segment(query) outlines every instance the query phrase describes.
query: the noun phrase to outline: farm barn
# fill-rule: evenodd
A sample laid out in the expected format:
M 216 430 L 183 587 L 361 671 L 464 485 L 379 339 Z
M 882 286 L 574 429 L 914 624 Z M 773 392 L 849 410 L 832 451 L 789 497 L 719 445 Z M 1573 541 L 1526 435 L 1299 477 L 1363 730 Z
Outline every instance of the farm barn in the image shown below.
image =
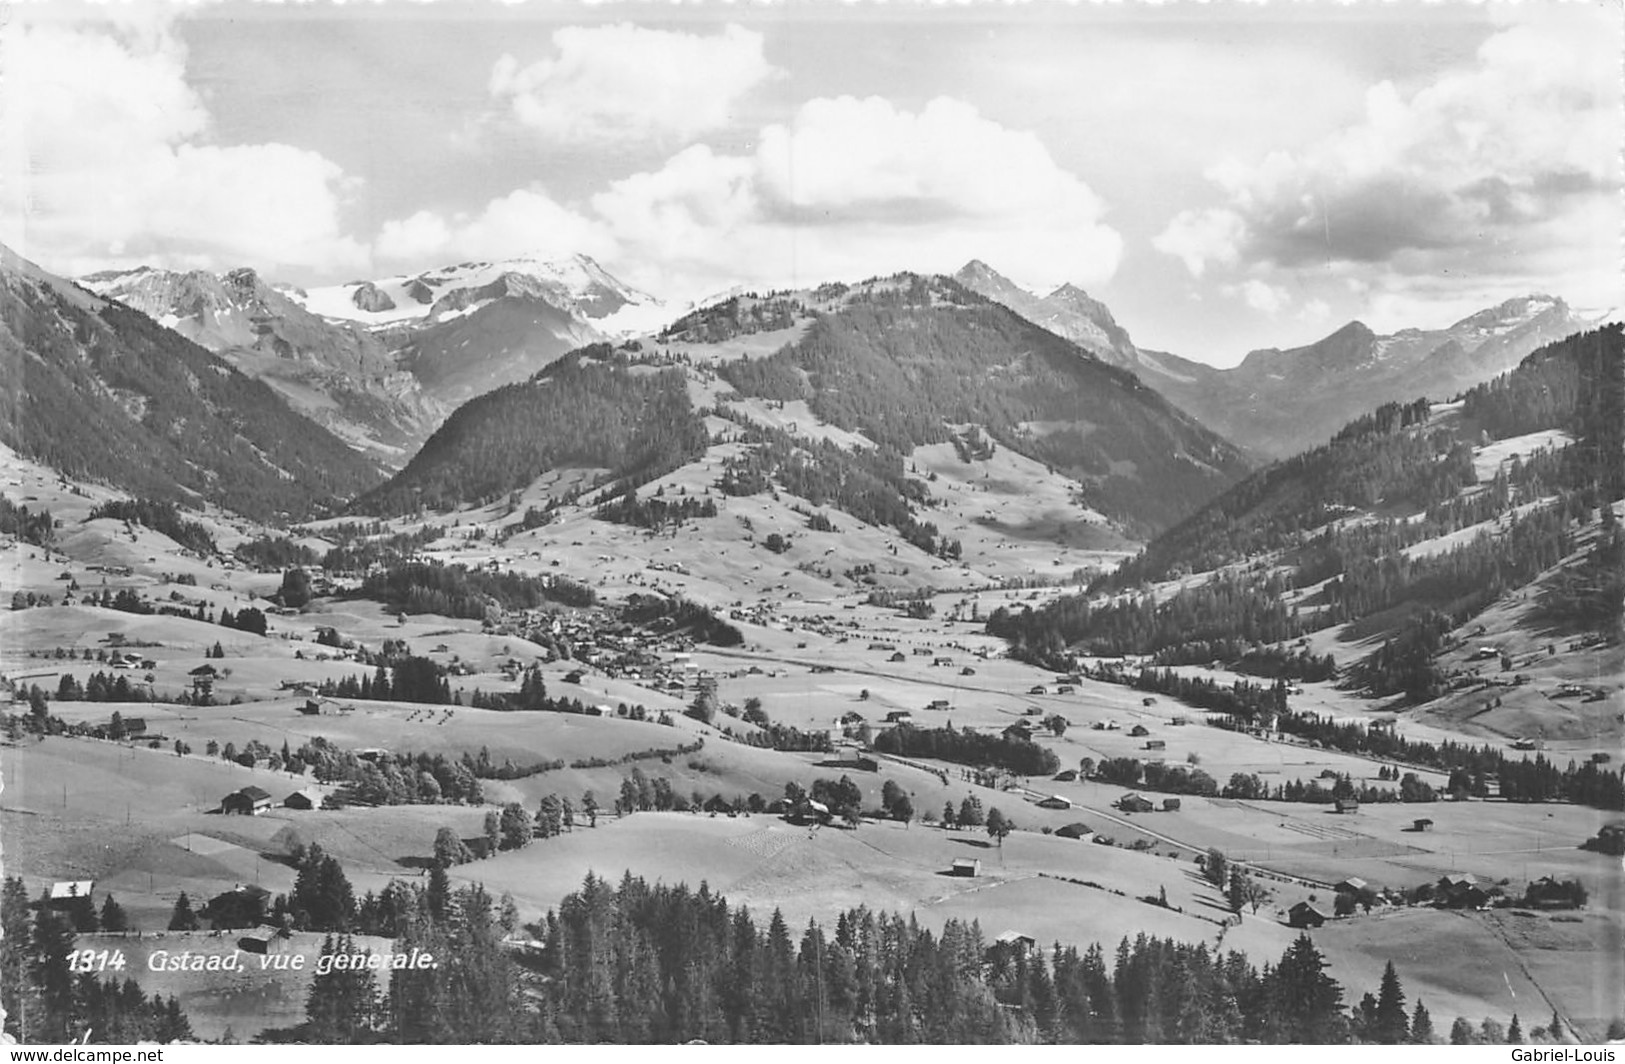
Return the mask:
M 270 810 L 272 803 L 271 795 L 260 787 L 250 785 L 224 797 L 221 803 L 221 813 L 229 815 L 259 815 Z
M 980 860 L 973 858 L 956 858 L 951 862 L 950 874 L 959 877 L 977 877 L 980 872 Z
M 271 895 L 270 891 L 256 884 L 238 884 L 231 890 L 222 893 L 210 899 L 200 912 L 211 921 L 213 926 L 221 928 L 252 928 L 261 924 L 265 918 Z
M 1288 912 L 1288 924 L 1294 928 L 1318 928 L 1326 922 L 1328 916 L 1306 900 L 1292 906 Z
M 245 952 L 265 955 L 272 953 L 284 941 L 277 927 L 261 926 L 254 928 L 239 937 L 236 945 Z
M 1436 892 L 1444 907 L 1455 909 L 1477 909 L 1488 903 L 1490 897 L 1485 890 L 1478 886 L 1477 877 L 1466 873 L 1452 873 L 1441 878 L 1438 882 Z
M 56 911 L 70 909 L 82 899 L 88 899 L 91 895 L 94 884 L 94 880 L 54 881 L 48 890 L 47 907 Z
M 284 807 L 297 810 L 316 810 L 322 808 L 324 796 L 319 789 L 312 787 L 305 787 L 290 793 L 283 802 Z

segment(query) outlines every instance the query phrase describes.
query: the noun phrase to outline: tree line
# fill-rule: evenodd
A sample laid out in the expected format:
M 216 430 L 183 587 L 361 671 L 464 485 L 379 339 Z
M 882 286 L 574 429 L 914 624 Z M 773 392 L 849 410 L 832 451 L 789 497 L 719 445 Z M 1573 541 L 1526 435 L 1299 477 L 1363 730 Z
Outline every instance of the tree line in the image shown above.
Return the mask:
M 883 730 L 874 737 L 873 746 L 876 751 L 903 756 L 945 760 L 967 765 L 996 767 L 1018 775 L 1051 775 L 1059 769 L 1059 761 L 1052 751 L 1027 739 L 956 729 L 951 724 L 943 728 L 921 728 L 905 723 Z
M 437 862 L 427 885 L 392 883 L 378 899 L 375 930 L 395 937 L 394 950 L 427 949 L 443 960 L 437 968 L 393 971 L 385 983 L 363 969 L 317 977 L 300 1027 L 266 1033 L 265 1041 L 448 1043 L 955 1043 L 1432 1043 L 1439 1039 L 1423 1002 L 1409 1003 L 1396 969 L 1389 963 L 1376 989 L 1353 1004 L 1311 939 L 1301 935 L 1275 962 L 1256 967 L 1243 954 L 1139 934 L 1107 949 L 1056 944 L 1047 951 L 987 940 L 978 924 L 950 918 L 937 933 L 904 916 L 858 907 L 838 913 L 830 926 L 811 921 L 797 933 L 777 909 L 763 919 L 702 885 L 650 884 L 627 873 L 617 885 L 592 874 L 555 909 L 521 930 L 511 900 L 494 901 L 479 885 L 453 890 Z M 530 938 L 522 952 L 500 940 L 521 931 Z M 339 937 L 324 952 L 357 949 Z

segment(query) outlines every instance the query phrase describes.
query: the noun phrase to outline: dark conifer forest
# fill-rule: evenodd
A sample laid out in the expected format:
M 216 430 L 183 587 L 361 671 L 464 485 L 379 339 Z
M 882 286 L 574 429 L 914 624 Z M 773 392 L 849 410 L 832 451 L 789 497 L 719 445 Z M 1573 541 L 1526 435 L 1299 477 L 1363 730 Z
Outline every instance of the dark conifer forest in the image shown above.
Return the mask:
M 498 388 L 461 406 L 429 440 L 400 474 L 354 504 L 359 513 L 390 515 L 487 501 L 524 486 L 546 471 L 564 466 L 603 469 L 608 477 L 639 485 L 700 455 L 709 440 L 703 423 L 690 404 L 681 370 L 638 373 L 624 352 L 613 352 L 604 344 L 575 351 L 526 382 Z
M 1398 973 L 1390 973 L 1371 1009 L 1349 1006 L 1350 992 L 1326 973 L 1327 961 L 1306 935 L 1261 968 L 1243 954 L 1139 934 L 1111 946 L 1054 943 L 1034 949 L 990 940 L 978 924 L 951 919 L 936 933 L 911 917 L 859 907 L 836 914 L 832 923 L 791 927 L 781 913 L 757 914 L 701 886 L 652 884 L 628 874 L 617 884 L 592 875 L 539 922 L 520 928 L 511 907 L 476 885 L 453 889 L 438 863 L 425 885 L 396 883 L 356 904 L 323 948 L 327 954 L 361 950 L 345 933 L 389 936 L 397 952 L 427 951 L 440 961 L 436 967 L 389 973 L 337 970 L 315 978 L 304 1025 L 263 1034 L 263 1041 L 457 1043 L 953 1043 L 1404 1043 L 1413 1039 Z
M 1551 617 L 1585 625 L 1617 623 L 1621 581 L 1608 572 L 1621 540 L 1607 504 L 1624 496 L 1622 368 L 1625 363 L 1625 331 L 1617 325 L 1571 337 L 1531 354 L 1515 371 L 1465 393 L 1457 420 L 1435 425 L 1428 401 L 1387 405 L 1346 427 L 1329 444 L 1256 473 L 1151 543 L 1139 556 L 1092 585 L 1090 594 L 1122 593 L 1113 598 L 1068 595 L 1037 610 L 997 610 L 987 626 L 1032 660 L 1060 661 L 1069 647 L 1102 654 L 1156 654 L 1165 663 L 1239 657 L 1244 646 L 1295 639 L 1305 633 L 1402 609 L 1418 615 L 1359 674 L 1375 694 L 1405 692 L 1419 700 L 1436 695 L 1439 681 L 1423 667 L 1443 630 L 1459 625 L 1508 592 L 1529 584 L 1572 552 L 1578 532 L 1601 521 L 1602 535 L 1583 568 L 1598 579 L 1561 573 L 1542 597 Z M 1475 492 L 1471 444 L 1537 430 L 1561 429 L 1575 444 L 1515 461 Z M 1279 552 L 1280 563 L 1231 570 L 1157 600 L 1142 590 L 1152 582 L 1256 560 L 1266 552 Z M 1499 527 L 1431 555 L 1407 552 L 1413 545 L 1496 519 Z M 1286 591 L 1314 590 L 1290 609 L 1282 600 Z M 1340 521 L 1369 511 L 1372 519 Z

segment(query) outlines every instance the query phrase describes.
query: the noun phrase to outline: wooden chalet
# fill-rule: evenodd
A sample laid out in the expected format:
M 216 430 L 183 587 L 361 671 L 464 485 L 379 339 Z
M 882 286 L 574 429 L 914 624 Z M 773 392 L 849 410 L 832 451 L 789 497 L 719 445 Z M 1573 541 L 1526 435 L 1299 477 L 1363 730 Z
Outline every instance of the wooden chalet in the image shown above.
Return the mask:
M 1296 928 L 1317 928 L 1323 925 L 1329 916 L 1307 901 L 1301 901 L 1291 907 L 1288 911 L 1288 926 Z
M 278 928 L 262 925 L 245 932 L 237 941 L 238 948 L 245 952 L 264 955 L 273 953 L 285 940 Z
M 250 785 L 228 795 L 221 801 L 221 813 L 229 815 L 233 814 L 244 815 L 259 815 L 269 811 L 272 806 L 272 796 L 260 787 Z
M 285 798 L 283 804 L 287 808 L 297 810 L 318 810 L 322 808 L 326 796 L 320 790 L 314 787 L 305 787 L 294 791 Z
M 59 881 L 52 883 L 47 892 L 46 908 L 58 911 L 71 908 L 91 898 L 95 880 L 85 880 Z
M 958 877 L 979 877 L 981 864 L 980 860 L 976 858 L 957 858 L 952 861 L 950 868 L 950 875 Z

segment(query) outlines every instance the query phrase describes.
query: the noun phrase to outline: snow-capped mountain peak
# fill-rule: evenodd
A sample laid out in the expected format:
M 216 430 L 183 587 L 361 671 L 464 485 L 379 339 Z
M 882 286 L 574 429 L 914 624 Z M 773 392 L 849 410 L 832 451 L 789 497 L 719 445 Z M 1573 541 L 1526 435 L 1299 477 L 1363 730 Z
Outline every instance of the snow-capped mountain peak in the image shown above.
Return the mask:
M 579 254 L 559 259 L 525 256 L 489 261 L 470 261 L 414 273 L 311 289 L 297 298 L 307 309 L 322 316 L 378 326 L 437 320 L 448 314 L 465 314 L 492 300 L 507 297 L 540 299 L 578 316 L 605 335 L 620 336 L 649 330 L 665 323 L 673 311 L 664 302 L 619 280 L 589 256 Z

